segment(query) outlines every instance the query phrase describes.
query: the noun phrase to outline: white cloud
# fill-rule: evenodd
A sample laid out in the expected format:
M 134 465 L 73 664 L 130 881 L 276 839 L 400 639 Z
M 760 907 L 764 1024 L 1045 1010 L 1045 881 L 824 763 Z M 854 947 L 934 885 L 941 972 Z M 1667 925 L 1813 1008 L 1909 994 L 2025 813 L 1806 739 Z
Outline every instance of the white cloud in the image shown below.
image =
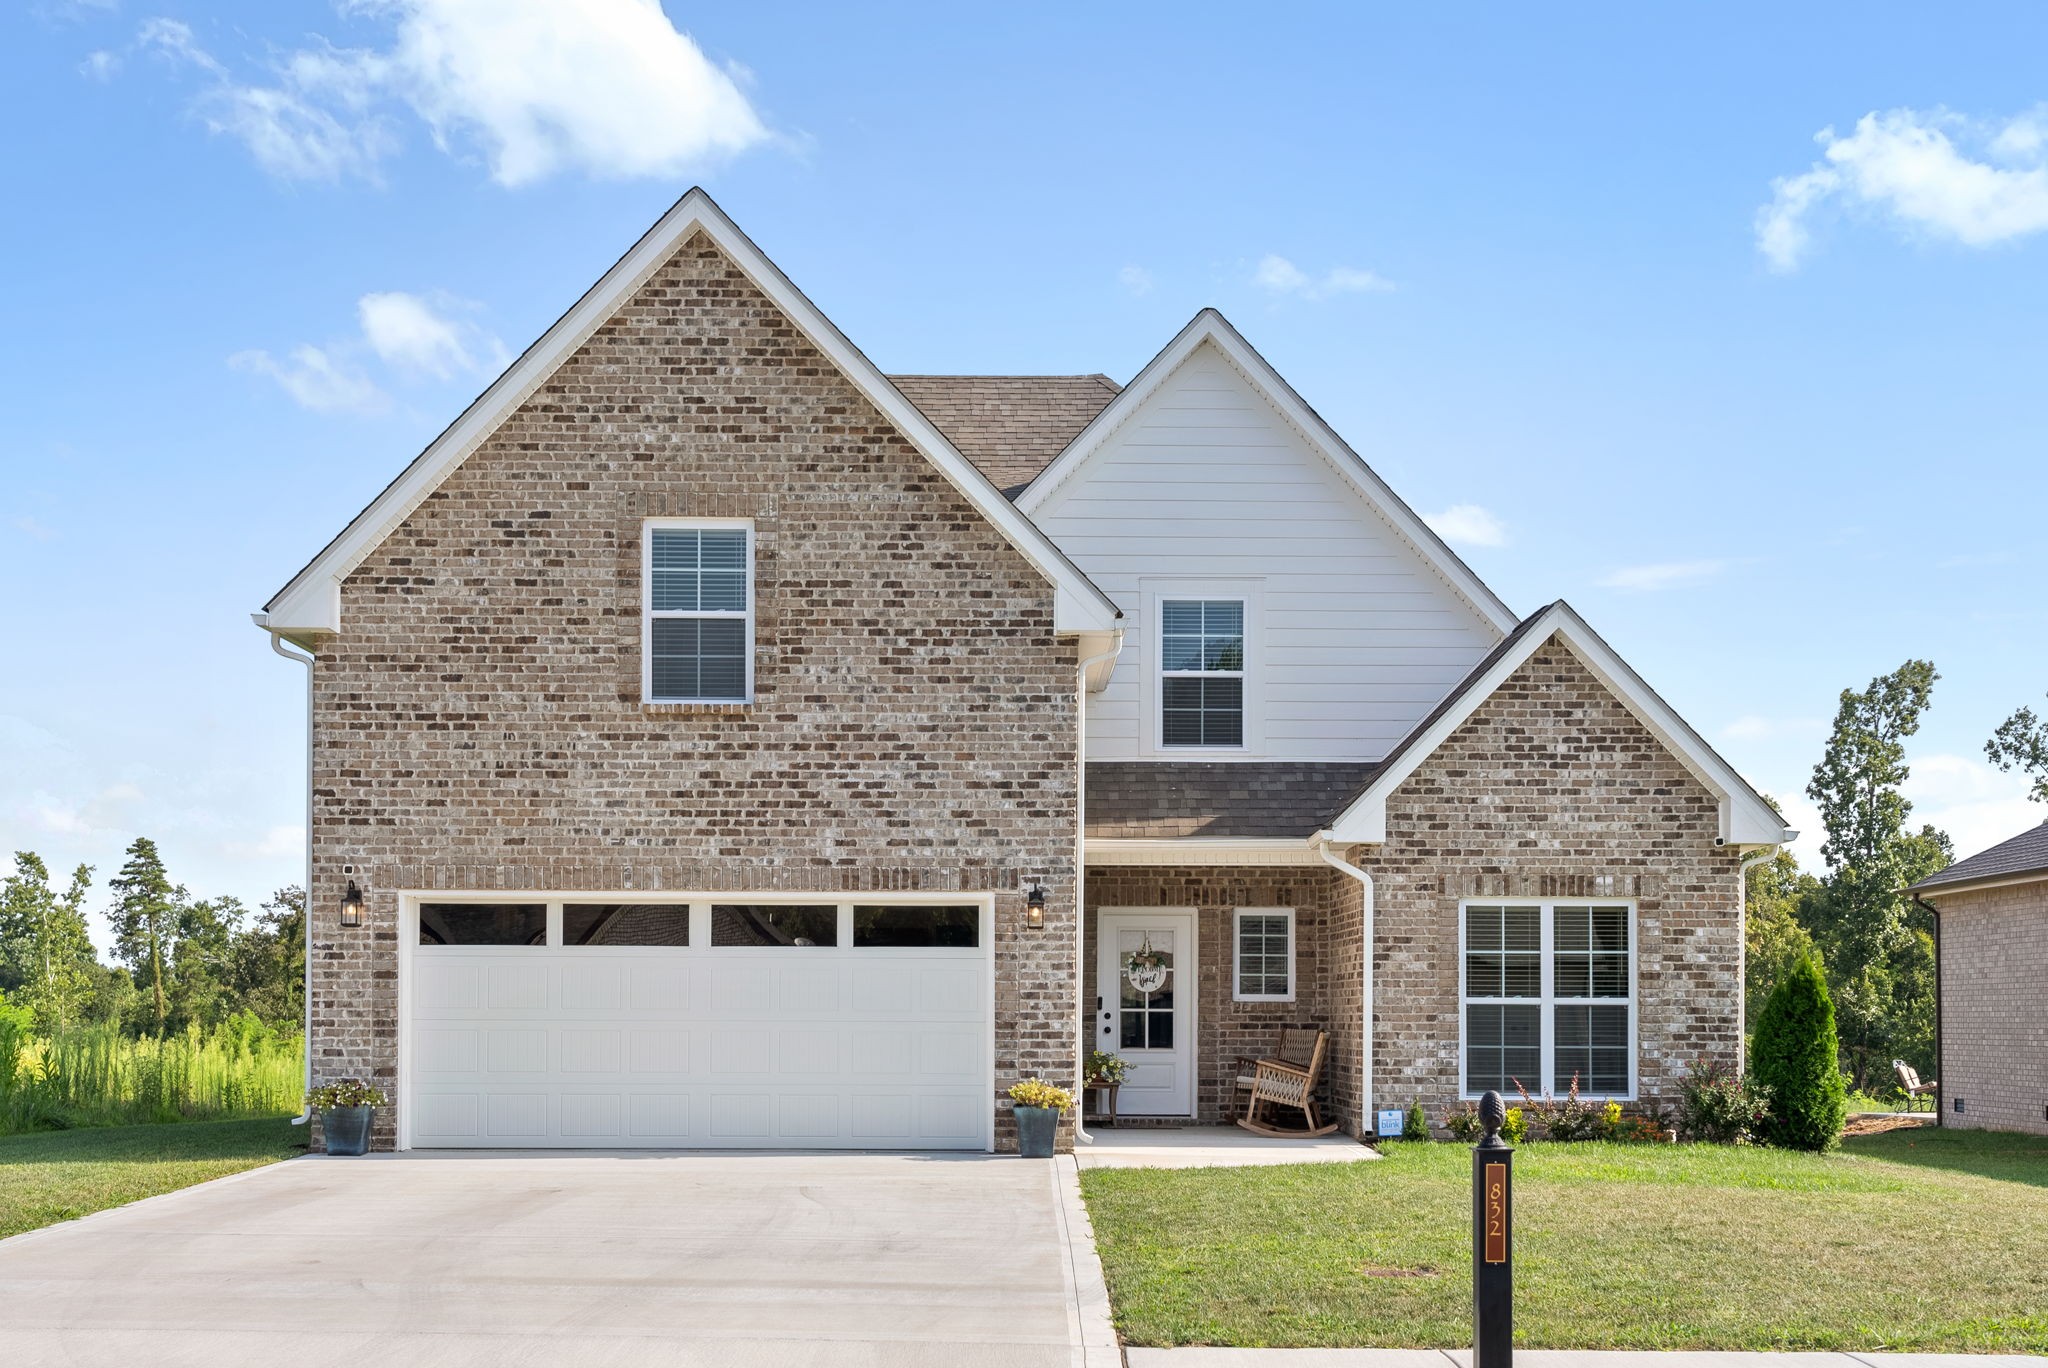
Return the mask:
M 33 828 L 48 836 L 73 837 L 125 830 L 131 818 L 126 809 L 144 798 L 142 791 L 132 783 L 120 782 L 108 786 L 82 801 L 69 801 L 38 791 L 17 807 L 15 814 Z
M 2024 832 L 2048 817 L 2048 809 L 2028 798 L 2031 781 L 2023 774 L 2001 772 L 1983 761 L 1961 755 L 1937 754 L 1908 758 L 1910 776 L 1900 791 L 1915 805 L 1908 824 L 1916 831 L 1922 823 L 1931 824 L 1949 834 L 1959 860 Z
M 230 367 L 274 379 L 298 405 L 317 412 L 368 415 L 384 412 L 389 402 L 380 387 L 347 359 L 334 356 L 328 350 L 308 344 L 293 348 L 288 362 L 280 361 L 264 349 L 239 351 L 227 359 Z
M 478 373 L 489 364 L 502 365 L 505 358 L 502 344 L 470 323 L 447 316 L 422 297 L 402 292 L 378 292 L 364 295 L 358 302 L 358 317 L 365 340 L 380 359 L 395 370 L 446 380 L 459 372 Z
M 1372 271 L 1343 266 L 1333 267 L 1320 277 L 1312 277 L 1287 259 L 1275 254 L 1268 254 L 1258 261 L 1252 277 L 1253 283 L 1273 293 L 1293 295 L 1314 301 L 1339 293 L 1384 292 L 1395 289 L 1393 284 Z
M 27 515 L 18 515 L 11 519 L 11 525 L 18 531 L 36 541 L 47 542 L 53 540 L 57 535 L 56 531 Z
M 1643 592 L 1651 592 L 1700 583 L 1720 575 L 1727 567 L 1727 561 L 1712 559 L 1658 563 L 1618 568 L 1597 580 L 1596 584 L 1601 587 Z
M 306 833 L 303 825 L 286 824 L 271 827 L 254 841 L 229 839 L 220 842 L 221 853 L 232 860 L 275 860 L 290 856 L 304 856 Z
M 1125 265 L 1118 273 L 1118 280 L 1124 289 L 1134 296 L 1142 296 L 1150 292 L 1154 284 L 1153 276 L 1146 268 L 1136 265 Z
M 1774 271 L 1796 270 L 1811 246 L 1810 220 L 1820 205 L 1831 201 L 1884 218 L 1907 231 L 1981 248 L 2048 230 L 2048 110 L 2038 108 L 2003 121 L 1972 120 L 1940 108 L 1928 111 L 1901 109 L 1865 114 L 1846 138 L 1828 127 L 1816 135 L 1824 156 L 1805 173 L 1773 180 L 1773 199 L 1756 213 L 1755 230 L 1758 248 Z
M 117 54 L 107 50 L 96 50 L 89 53 L 79 66 L 79 72 L 89 78 L 103 82 L 109 81 L 118 72 L 121 62 Z
M 431 0 L 343 0 L 351 15 L 390 18 L 395 30 L 387 47 L 342 49 L 321 42 L 277 59 L 264 79 L 245 81 L 197 43 L 188 25 L 160 18 L 143 25 L 140 42 L 203 74 L 210 83 L 194 107 L 213 131 L 235 136 L 273 175 L 298 180 L 375 179 L 378 164 L 399 145 L 386 111 L 404 108 L 426 124 L 436 145 L 456 155 L 480 155 L 498 182 L 516 187 L 571 168 L 602 177 L 668 177 L 745 150 L 771 137 L 741 87 L 744 69 L 715 65 L 689 35 L 675 28 L 655 0 Z
M 1424 515 L 1424 521 L 1448 542 L 1458 546 L 1503 547 L 1508 541 L 1506 526 L 1497 516 L 1483 506 L 1467 503 L 1454 505 L 1439 513 Z

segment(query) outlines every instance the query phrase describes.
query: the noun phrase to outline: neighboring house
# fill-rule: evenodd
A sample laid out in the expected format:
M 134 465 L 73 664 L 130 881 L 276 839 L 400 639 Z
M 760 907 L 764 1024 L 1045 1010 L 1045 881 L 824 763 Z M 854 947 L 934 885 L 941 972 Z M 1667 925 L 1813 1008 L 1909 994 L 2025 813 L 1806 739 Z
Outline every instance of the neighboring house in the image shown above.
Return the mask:
M 1126 387 L 1099 376 L 884 376 L 699 190 L 690 193 L 266 606 L 258 625 L 312 653 L 311 1053 L 319 1076 L 373 1075 L 392 1093 L 379 1145 L 1004 1147 L 1014 1138 L 1002 1091 L 1022 1075 L 1075 1083 L 1081 1049 L 1103 1045 L 1132 1058 L 1123 1115 L 1215 1119 L 1228 1108 L 1235 1061 L 1293 1022 L 1332 1032 L 1331 1114 L 1356 1132 L 1375 1104 L 1443 1107 L 1492 1087 L 1665 1099 L 1695 1059 L 1740 1063 L 1743 857 L 1789 838 L 1770 808 L 1564 603 L 1516 617 L 1214 311 L 1203 311 Z M 361 926 L 341 924 L 348 889 L 362 894 Z
M 1936 1075 L 1944 1125 L 2048 1134 L 2048 947 L 2048 821 L 2030 831 L 1952 865 L 1907 890 L 1938 910 L 1938 1054 Z

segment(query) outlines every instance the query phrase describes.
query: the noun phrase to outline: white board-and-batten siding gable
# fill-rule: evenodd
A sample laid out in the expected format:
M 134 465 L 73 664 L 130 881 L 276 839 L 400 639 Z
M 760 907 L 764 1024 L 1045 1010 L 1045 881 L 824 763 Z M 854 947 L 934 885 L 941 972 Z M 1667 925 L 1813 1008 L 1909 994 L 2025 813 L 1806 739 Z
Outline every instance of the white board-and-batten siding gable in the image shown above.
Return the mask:
M 1110 687 L 1088 698 L 1089 758 L 1378 760 L 1499 641 L 1495 631 L 1301 434 L 1212 343 L 1197 347 L 1035 511 L 1034 520 L 1127 614 L 1123 649 Z M 1156 600 L 1176 592 L 1178 581 L 1195 597 L 1219 596 L 1240 582 L 1252 600 L 1247 747 L 1234 753 L 1159 747 L 1147 714 L 1156 707 Z

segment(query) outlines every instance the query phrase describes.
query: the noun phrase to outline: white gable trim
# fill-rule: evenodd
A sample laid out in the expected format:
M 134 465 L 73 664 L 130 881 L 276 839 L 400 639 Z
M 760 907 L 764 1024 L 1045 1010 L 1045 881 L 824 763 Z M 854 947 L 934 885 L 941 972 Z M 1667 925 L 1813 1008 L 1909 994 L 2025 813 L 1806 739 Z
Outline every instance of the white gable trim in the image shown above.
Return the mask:
M 1723 844 L 1737 847 L 1782 844 L 1797 836 L 1760 795 L 1687 724 L 1566 603 L 1559 601 L 1541 611 L 1509 648 L 1493 659 L 1479 677 L 1466 683 L 1454 704 L 1405 744 L 1330 827 L 1329 839 L 1340 844 L 1380 844 L 1387 839 L 1387 798 L 1517 670 L 1553 635 L 1561 636 L 1585 666 L 1720 802 L 1719 838 Z
M 1331 467 L 1354 486 L 1377 515 L 1418 553 L 1423 562 L 1503 638 L 1519 620 L 1426 523 L 1351 449 L 1216 309 L 1206 307 L 1092 420 L 1018 498 L 1017 505 L 1026 515 L 1036 515 L 1201 344 L 1210 342 Z
M 1052 542 L 940 433 L 732 222 L 701 188 L 692 188 L 606 274 L 267 604 L 263 625 L 273 632 L 300 634 L 341 631 L 340 587 L 343 581 L 468 457 L 636 292 L 691 234 L 701 229 L 857 388 L 1056 588 L 1055 627 L 1061 634 L 1115 629 L 1119 609 Z

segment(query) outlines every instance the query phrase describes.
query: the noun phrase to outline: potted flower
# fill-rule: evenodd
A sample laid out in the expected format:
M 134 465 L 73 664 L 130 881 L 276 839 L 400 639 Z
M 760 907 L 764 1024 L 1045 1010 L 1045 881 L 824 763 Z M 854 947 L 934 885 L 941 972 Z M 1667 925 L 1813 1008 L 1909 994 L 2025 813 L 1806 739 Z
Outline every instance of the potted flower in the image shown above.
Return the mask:
M 1128 1061 L 1113 1052 L 1092 1049 L 1087 1057 L 1086 1082 L 1088 1086 L 1115 1086 L 1124 1081 L 1129 1069 Z
M 1038 1078 L 1029 1078 L 1012 1085 L 1009 1091 L 1018 1130 L 1020 1156 L 1028 1158 L 1049 1158 L 1053 1156 L 1058 1117 L 1075 1103 L 1074 1095 L 1069 1091 Z
M 308 1108 L 320 1112 L 326 1151 L 331 1156 L 358 1156 L 366 1153 L 374 1108 L 388 1104 L 384 1093 L 374 1085 L 359 1079 L 342 1079 L 316 1088 L 308 1095 Z

